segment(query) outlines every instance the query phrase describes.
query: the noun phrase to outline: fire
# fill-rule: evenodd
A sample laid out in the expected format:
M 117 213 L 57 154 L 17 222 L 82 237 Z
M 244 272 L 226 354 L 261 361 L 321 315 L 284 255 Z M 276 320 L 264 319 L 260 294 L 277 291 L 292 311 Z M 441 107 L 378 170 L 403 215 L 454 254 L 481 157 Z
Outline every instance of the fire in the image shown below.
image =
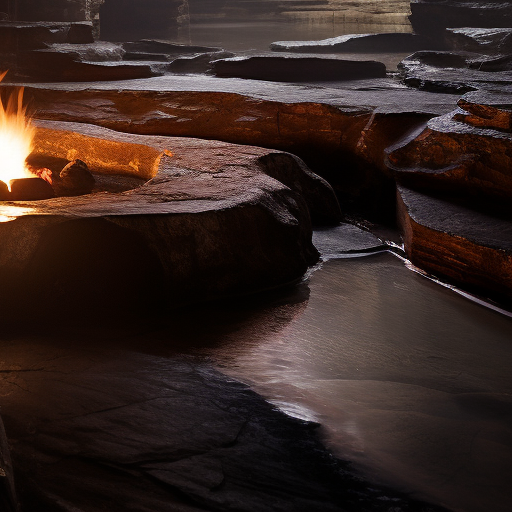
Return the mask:
M 0 100 L 0 153 L 1 157 L 0 174 L 0 180 L 7 184 L 10 190 L 10 181 L 14 179 L 34 177 L 34 175 L 27 167 L 25 161 L 28 156 L 31 152 L 35 130 L 26 114 L 26 107 L 23 106 L 23 93 L 24 89 L 20 88 L 17 92 L 10 95 L 5 105 L 4 100 Z M 0 75 L 0 81 L 4 78 L 7 72 Z

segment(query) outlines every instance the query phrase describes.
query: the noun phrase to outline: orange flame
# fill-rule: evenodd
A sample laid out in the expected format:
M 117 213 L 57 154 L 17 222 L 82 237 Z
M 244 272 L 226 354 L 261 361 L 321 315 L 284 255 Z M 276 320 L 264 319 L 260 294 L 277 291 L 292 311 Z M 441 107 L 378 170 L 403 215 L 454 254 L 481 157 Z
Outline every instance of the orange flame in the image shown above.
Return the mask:
M 10 95 L 7 100 L 6 104 L 0 99 L 0 180 L 7 184 L 10 190 L 10 181 L 14 179 L 30 177 L 35 177 L 27 167 L 25 161 L 28 156 L 32 151 L 35 129 L 26 115 L 26 107 L 23 106 L 23 95 L 24 89 L 20 88 L 17 92 Z M 7 72 L 0 74 L 0 81 L 4 78 Z

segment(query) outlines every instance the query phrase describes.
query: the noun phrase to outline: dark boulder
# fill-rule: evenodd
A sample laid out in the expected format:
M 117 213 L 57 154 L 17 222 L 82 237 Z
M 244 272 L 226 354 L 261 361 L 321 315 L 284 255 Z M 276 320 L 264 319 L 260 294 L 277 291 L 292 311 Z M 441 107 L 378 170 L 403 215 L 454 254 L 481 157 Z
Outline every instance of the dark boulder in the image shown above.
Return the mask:
M 266 55 L 268 56 L 233 57 L 235 58 L 217 60 L 212 63 L 212 68 L 215 75 L 221 77 L 235 77 L 249 79 L 273 81 L 309 82 L 331 80 L 352 80 L 356 79 L 386 77 L 386 69 L 384 64 L 374 61 L 359 61 L 317 57 L 279 56 Z
M 59 178 L 54 186 L 57 190 L 58 195 L 72 196 L 92 193 L 95 184 L 95 180 L 86 163 L 81 160 L 76 159 L 65 166 L 60 173 Z
M 31 201 L 48 199 L 54 197 L 54 191 L 50 184 L 43 179 L 36 177 L 31 178 L 24 178 L 11 180 L 11 187 L 10 200 L 15 201 Z

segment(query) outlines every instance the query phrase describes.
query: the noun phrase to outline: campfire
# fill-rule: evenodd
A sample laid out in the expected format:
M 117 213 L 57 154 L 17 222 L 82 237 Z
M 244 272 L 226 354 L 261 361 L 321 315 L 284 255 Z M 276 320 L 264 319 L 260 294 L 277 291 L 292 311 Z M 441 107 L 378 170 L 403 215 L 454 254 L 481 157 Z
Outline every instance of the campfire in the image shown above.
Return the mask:
M 12 93 L 5 99 L 0 99 L 0 153 L 2 157 L 2 165 L 0 169 L 0 200 L 34 200 L 47 199 L 57 196 L 68 196 L 86 194 L 91 192 L 96 181 L 84 162 L 80 160 L 69 162 L 61 169 L 50 168 L 38 165 L 29 161 L 29 157 L 32 152 L 35 128 L 26 112 L 27 108 L 23 104 L 24 88 L 19 88 L 16 92 Z M 0 74 L 0 81 L 4 78 L 7 72 Z

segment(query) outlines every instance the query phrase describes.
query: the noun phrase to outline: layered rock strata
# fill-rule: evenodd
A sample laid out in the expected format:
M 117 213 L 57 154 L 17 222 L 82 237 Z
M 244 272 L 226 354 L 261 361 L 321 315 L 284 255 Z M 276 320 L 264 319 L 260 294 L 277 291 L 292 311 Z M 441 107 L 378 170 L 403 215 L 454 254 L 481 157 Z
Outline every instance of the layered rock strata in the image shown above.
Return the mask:
M 402 186 L 398 188 L 399 221 L 403 231 L 406 252 L 414 264 L 426 270 L 485 296 L 490 295 L 507 304 L 512 304 L 512 230 L 510 203 L 512 196 L 512 105 L 509 94 L 480 91 L 468 94 L 459 101 L 459 109 L 450 114 L 431 120 L 425 129 L 397 147 L 390 148 L 389 164 Z
M 346 89 L 331 89 L 246 80 L 220 79 L 202 76 L 191 77 L 175 75 L 136 82 L 47 85 L 26 85 L 25 93 L 38 118 L 91 123 L 124 132 L 198 137 L 266 147 L 292 152 L 305 160 L 307 164 L 333 184 L 346 209 L 362 204 L 379 216 L 385 211 L 394 212 L 394 185 L 384 165 L 384 149 L 436 114 L 445 113 L 453 109 L 456 99 L 450 95 L 433 95 L 407 88 L 389 79 L 366 80 L 349 84 Z

